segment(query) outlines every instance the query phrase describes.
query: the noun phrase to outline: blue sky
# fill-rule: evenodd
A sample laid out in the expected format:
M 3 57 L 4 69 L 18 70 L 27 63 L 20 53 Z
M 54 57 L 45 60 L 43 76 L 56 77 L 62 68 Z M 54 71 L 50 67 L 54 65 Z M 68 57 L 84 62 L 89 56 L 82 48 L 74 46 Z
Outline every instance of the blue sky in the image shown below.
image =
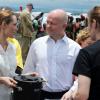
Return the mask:
M 83 11 L 87 11 L 92 8 L 92 7 L 96 5 L 100 5 L 100 0 L 0 0 L 0 6 L 5 6 L 16 7 L 18 9 L 21 4 L 24 8 L 25 6 L 28 2 L 34 3 L 33 4 L 35 9 L 33 10 L 42 10 L 42 11 L 46 9 L 51 10 L 57 8 L 62 8 L 66 10 L 66 11 L 77 10 L 78 11 L 79 10 Z

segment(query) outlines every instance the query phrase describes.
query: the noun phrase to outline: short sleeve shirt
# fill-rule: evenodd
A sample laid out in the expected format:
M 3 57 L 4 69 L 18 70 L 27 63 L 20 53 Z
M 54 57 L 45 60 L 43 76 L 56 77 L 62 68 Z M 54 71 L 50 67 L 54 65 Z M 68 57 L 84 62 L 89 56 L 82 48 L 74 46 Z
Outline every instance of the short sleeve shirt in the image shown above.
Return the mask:
M 81 49 L 75 63 L 73 71 L 73 74 L 77 75 L 81 75 L 86 76 L 90 78 L 91 78 L 90 94 L 89 100 L 100 100 L 99 92 L 100 88 L 100 40 L 98 40 L 98 41 L 91 45 L 85 48 Z

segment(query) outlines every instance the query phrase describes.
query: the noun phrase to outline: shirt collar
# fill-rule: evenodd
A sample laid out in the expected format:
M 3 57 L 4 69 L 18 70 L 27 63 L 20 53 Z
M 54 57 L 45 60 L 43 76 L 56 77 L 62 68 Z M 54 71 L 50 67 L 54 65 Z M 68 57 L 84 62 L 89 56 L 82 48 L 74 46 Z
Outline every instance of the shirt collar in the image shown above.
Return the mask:
M 8 42 L 8 45 L 6 51 L 4 51 L 3 47 L 2 47 L 0 43 L 0 53 L 4 53 L 7 52 L 7 51 L 10 47 L 10 42 Z
M 62 39 L 62 41 L 66 43 L 67 45 L 68 43 L 68 36 L 67 38 L 66 33 Z
M 59 40 L 61 41 L 67 44 L 68 44 L 68 36 L 67 38 L 66 33 L 63 38 Z M 53 40 L 48 34 L 47 41 L 48 42 L 50 41 Z

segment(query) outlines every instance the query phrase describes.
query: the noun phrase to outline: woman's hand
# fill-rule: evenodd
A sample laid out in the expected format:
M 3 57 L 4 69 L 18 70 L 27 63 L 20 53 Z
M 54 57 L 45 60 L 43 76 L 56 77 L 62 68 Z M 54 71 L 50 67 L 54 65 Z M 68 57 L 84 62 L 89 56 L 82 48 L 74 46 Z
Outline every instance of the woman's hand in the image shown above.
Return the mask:
M 74 91 L 69 90 L 69 91 L 65 93 L 61 99 L 62 100 L 73 100 L 72 96 L 73 92 Z
M 74 99 L 77 100 L 78 99 L 75 99 L 76 97 L 76 96 L 78 93 L 76 88 L 74 91 L 70 90 L 64 94 L 62 98 L 60 99 L 63 100 L 74 100 Z
M 9 87 L 16 87 L 17 82 L 12 78 L 8 77 L 0 77 L 0 83 L 7 85 Z

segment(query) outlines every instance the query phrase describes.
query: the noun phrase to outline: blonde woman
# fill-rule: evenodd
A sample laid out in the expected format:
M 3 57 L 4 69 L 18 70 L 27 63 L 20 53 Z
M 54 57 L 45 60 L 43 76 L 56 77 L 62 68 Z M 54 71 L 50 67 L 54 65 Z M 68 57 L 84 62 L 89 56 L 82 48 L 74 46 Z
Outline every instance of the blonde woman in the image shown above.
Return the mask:
M 80 30 L 79 34 L 77 34 L 76 42 L 83 48 L 91 44 L 92 44 L 93 40 L 92 41 L 89 33 L 89 29 L 87 27 L 82 30 Z
M 8 35 L 8 33 L 14 33 L 17 29 L 16 25 L 17 21 L 16 17 L 11 11 L 7 10 L 1 10 L 0 13 L 0 100 L 10 100 L 10 95 L 12 88 L 10 87 L 15 87 L 17 82 L 12 79 L 11 76 L 12 78 L 15 74 L 15 70 L 17 65 L 16 60 L 16 50 L 15 46 L 11 43 L 7 41 Z

